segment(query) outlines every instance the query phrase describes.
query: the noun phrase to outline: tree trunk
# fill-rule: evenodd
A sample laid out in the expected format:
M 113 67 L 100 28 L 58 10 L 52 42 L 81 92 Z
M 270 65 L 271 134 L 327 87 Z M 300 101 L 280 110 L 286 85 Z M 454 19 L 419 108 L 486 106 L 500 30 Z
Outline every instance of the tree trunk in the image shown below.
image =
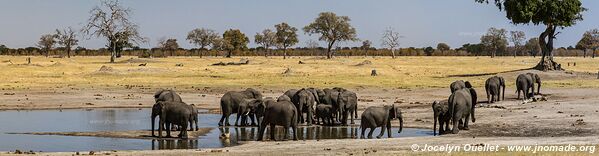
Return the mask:
M 283 47 L 284 49 L 283 48 L 284 52 L 284 59 L 286 59 L 287 55 L 286 47 Z
M 395 59 L 395 52 L 394 48 L 391 48 L 392 58 Z
M 226 57 L 227 58 L 231 58 L 232 51 L 228 51 Z
M 557 63 L 553 60 L 553 56 L 552 52 L 553 48 L 553 40 L 555 37 L 555 31 L 557 28 L 557 26 L 549 25 L 548 24 L 546 30 L 542 33 L 541 34 L 539 38 L 539 43 L 541 47 L 542 52 L 541 61 L 533 68 L 535 69 L 544 71 L 551 70 L 562 70 L 561 65 Z
M 586 58 L 587 49 L 584 49 L 583 52 L 583 58 Z
M 113 49 L 111 53 L 110 63 L 115 63 L 116 53 L 116 49 L 114 46 Z
M 269 57 L 268 56 L 268 48 L 265 48 L 264 55 L 265 58 Z

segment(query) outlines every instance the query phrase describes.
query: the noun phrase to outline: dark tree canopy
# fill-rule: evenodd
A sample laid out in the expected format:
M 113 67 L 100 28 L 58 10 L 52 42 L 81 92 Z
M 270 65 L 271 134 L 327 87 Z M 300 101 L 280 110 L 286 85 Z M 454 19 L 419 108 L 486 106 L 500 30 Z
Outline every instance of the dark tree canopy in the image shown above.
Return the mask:
M 247 45 L 249 42 L 249 38 L 244 35 L 239 29 L 230 29 L 226 31 L 225 31 L 223 35 L 223 39 L 224 49 L 228 51 L 226 57 L 230 58 L 232 54 L 233 51 L 247 49 Z
M 539 35 L 539 41 L 542 51 L 542 57 L 540 63 L 534 68 L 541 70 L 562 70 L 560 65 L 553 61 L 552 53 L 553 49 L 553 41 L 559 32 L 556 33 L 557 28 L 569 27 L 576 24 L 577 21 L 581 21 L 583 19 L 581 13 L 586 10 L 582 5 L 581 0 L 475 0 L 476 2 L 483 3 L 489 3 L 489 1 L 493 2 L 499 9 L 506 12 L 506 17 L 514 24 L 527 24 L 531 23 L 535 25 L 539 25 L 542 24 L 546 26 L 545 31 Z M 544 59 L 548 56 L 548 60 Z
M 39 42 L 38 40 L 37 46 L 41 49 L 42 49 L 46 57 L 48 57 L 49 51 L 53 48 L 56 43 L 56 39 L 55 41 L 56 35 L 54 34 L 46 34 L 41 36 Z
M 286 59 L 287 54 L 286 50 L 287 48 L 296 44 L 299 42 L 297 36 L 296 31 L 297 33 L 297 28 L 291 26 L 284 22 L 279 24 L 275 25 L 276 31 L 276 41 L 277 45 L 283 49 L 284 53 L 284 59 Z
M 327 47 L 327 57 L 329 60 L 332 56 L 331 50 L 334 45 L 338 42 L 349 41 L 353 41 L 357 40 L 356 35 L 356 31 L 354 27 L 350 25 L 350 18 L 347 16 L 338 16 L 332 12 L 322 12 L 313 22 L 303 28 L 306 33 L 310 35 L 315 34 L 320 34 L 319 40 L 328 42 Z
M 445 51 L 450 50 L 450 46 L 448 44 L 444 43 L 438 43 L 437 48 L 437 49 L 441 51 Z

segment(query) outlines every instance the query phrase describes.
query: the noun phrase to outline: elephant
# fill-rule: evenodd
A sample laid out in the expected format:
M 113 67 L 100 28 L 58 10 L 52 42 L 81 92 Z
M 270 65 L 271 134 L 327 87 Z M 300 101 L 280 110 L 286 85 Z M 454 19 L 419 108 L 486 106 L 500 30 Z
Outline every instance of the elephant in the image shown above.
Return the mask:
M 191 131 L 197 131 L 199 130 L 198 119 L 198 111 L 194 104 L 190 104 L 189 106 L 188 104 L 188 109 L 192 110 L 191 111 L 190 119 L 189 122 L 189 127 Z M 195 124 L 195 128 L 194 130 L 194 126 Z
M 437 130 L 436 129 L 437 125 L 437 121 L 439 124 L 439 132 L 438 134 L 443 134 L 446 132 L 445 131 L 449 130 L 449 125 L 451 117 L 449 112 L 448 103 L 447 101 L 443 101 L 439 102 L 440 101 L 434 101 L 432 104 L 433 114 L 434 112 L 434 119 L 433 117 L 434 122 L 433 131 L 433 135 L 437 135 Z
M 180 125 L 180 132 L 179 137 L 183 139 L 187 139 L 187 129 L 190 118 L 193 110 L 189 109 L 189 105 L 182 102 L 166 101 L 159 101 L 154 105 L 153 109 L 156 109 L 160 114 L 158 136 L 160 138 L 162 138 L 162 132 L 166 125 L 166 130 L 167 134 L 166 137 L 171 137 L 170 132 L 171 131 L 170 126 L 171 124 Z
M 311 126 L 313 121 L 313 116 L 315 101 L 312 93 L 309 91 L 305 89 L 300 89 L 291 99 L 292 103 L 295 105 L 298 112 L 298 123 L 303 123 L 304 121 L 305 120 L 306 121 L 308 126 Z M 303 116 L 303 112 L 306 112 L 306 120 Z
M 163 89 L 159 90 L 154 94 L 155 102 L 164 102 L 171 101 L 178 102 L 182 102 L 182 100 L 181 98 L 175 91 L 171 90 L 170 90 Z M 157 109 L 156 111 L 153 107 L 151 115 L 152 135 L 153 136 L 155 136 L 154 133 L 155 118 L 160 115 L 160 113 Z
M 505 81 L 503 77 L 498 76 L 494 76 L 489 78 L 485 81 L 485 88 L 487 95 L 488 102 L 489 104 L 494 102 L 504 100 L 505 96 Z M 502 97 L 499 95 L 503 95 Z
M 347 121 L 350 116 L 351 116 L 350 124 L 355 124 L 354 119 L 357 115 L 357 94 L 351 91 L 346 90 L 344 89 L 340 89 L 339 92 L 337 100 L 337 104 L 340 109 L 338 110 L 340 114 L 341 118 L 341 124 L 343 125 L 347 125 Z
M 237 115 L 237 119 L 235 125 L 239 127 L 238 121 L 241 116 L 243 116 L 242 121 L 242 125 L 246 125 L 245 120 L 248 116 L 251 118 L 251 125 L 256 125 L 254 118 L 253 110 L 255 106 L 256 106 L 262 102 L 262 94 L 259 92 L 251 88 L 249 88 L 243 91 L 230 91 L 224 94 L 220 101 L 222 116 L 220 120 L 218 125 L 222 127 L 224 123 L 227 126 L 229 126 L 229 116 L 234 113 L 238 114 Z
M 451 120 L 453 124 L 452 131 L 453 134 L 457 134 L 461 126 L 464 130 L 469 130 L 468 125 L 468 121 L 471 117 L 472 122 L 475 123 L 475 117 L 474 113 L 476 101 L 477 99 L 476 95 L 476 91 L 472 88 L 462 88 L 464 89 L 457 90 L 451 94 L 448 100 L 449 110 Z M 461 124 L 463 118 L 463 127 Z
M 298 120 L 299 115 L 294 104 L 289 101 L 280 101 L 276 102 L 273 100 L 266 100 L 262 105 L 258 106 L 257 114 L 259 114 L 264 117 L 260 124 L 259 129 L 257 141 L 263 141 L 263 135 L 268 124 L 270 127 L 270 138 L 276 141 L 275 136 L 275 130 L 276 132 L 275 125 L 284 126 L 284 132 L 285 136 L 284 140 L 287 140 L 288 133 L 290 126 L 292 129 L 294 134 L 293 136 L 293 140 L 297 140 L 298 136 L 297 130 Z
M 335 113 L 333 110 L 332 105 L 320 104 L 318 104 L 316 108 L 316 120 L 317 124 L 320 124 L 320 120 L 324 121 L 323 122 L 322 124 L 325 125 L 334 125 L 334 121 L 333 114 Z
M 540 77 L 536 74 L 532 73 L 527 73 L 518 75 L 516 81 L 516 85 L 517 89 L 518 99 L 520 99 L 520 93 L 522 90 L 523 94 L 523 99 L 528 99 L 532 96 L 529 95 L 532 93 L 533 97 L 534 95 L 534 91 L 535 91 L 534 87 L 534 83 L 537 83 L 538 85 L 537 94 L 540 94 L 541 81 Z M 532 92 L 528 93 L 530 92 L 529 91 L 532 87 Z
M 464 88 L 472 88 L 472 86 L 470 82 L 469 81 L 457 80 L 450 84 L 450 89 L 452 94 L 455 90 L 458 90 Z
M 378 107 L 374 106 L 369 107 L 362 113 L 361 118 L 361 122 L 360 126 L 361 130 L 361 138 L 364 138 L 365 130 L 370 127 L 370 131 L 367 138 L 372 138 L 372 134 L 375 128 L 381 127 L 381 133 L 376 138 L 381 138 L 387 129 L 388 138 L 392 138 L 391 131 L 391 120 L 397 118 L 400 123 L 400 127 L 398 133 L 401 133 L 403 126 L 403 117 L 400 109 L 394 105 L 389 106 Z
M 282 95 L 278 97 L 277 100 L 278 101 L 290 101 L 291 103 L 291 98 L 289 96 L 285 95 Z
M 314 88 L 310 87 L 312 88 L 307 88 L 308 91 L 311 92 L 317 104 L 318 104 L 322 103 L 320 101 L 320 99 L 318 95 L 318 89 Z

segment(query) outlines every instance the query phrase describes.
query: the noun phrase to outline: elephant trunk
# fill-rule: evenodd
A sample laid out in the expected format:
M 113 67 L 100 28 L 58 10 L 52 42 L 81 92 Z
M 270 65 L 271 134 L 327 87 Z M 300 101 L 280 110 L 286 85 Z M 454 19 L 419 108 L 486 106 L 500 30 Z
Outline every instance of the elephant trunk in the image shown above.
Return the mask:
M 437 125 L 438 116 L 435 112 L 434 114 L 434 120 L 433 133 L 434 137 L 435 136 L 437 131 L 436 129 Z
M 502 84 L 501 88 L 502 86 L 502 100 L 505 100 L 505 84 Z
M 398 133 L 401 133 L 403 128 L 403 118 L 401 115 L 398 119 L 400 123 L 400 129 L 399 127 Z

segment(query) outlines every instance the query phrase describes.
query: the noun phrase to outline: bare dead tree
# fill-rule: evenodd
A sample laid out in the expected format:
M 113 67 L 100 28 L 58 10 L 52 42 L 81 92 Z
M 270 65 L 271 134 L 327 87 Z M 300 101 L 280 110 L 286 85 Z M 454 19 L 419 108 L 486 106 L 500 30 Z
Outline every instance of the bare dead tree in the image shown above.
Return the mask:
M 92 37 L 104 37 L 107 39 L 108 43 L 107 47 L 111 49 L 111 57 L 110 62 L 114 63 L 117 53 L 125 47 L 131 45 L 131 43 L 138 44 L 141 42 L 146 42 L 146 39 L 141 36 L 138 31 L 138 26 L 130 20 L 131 10 L 130 8 L 126 8 L 120 5 L 118 0 L 101 1 L 101 5 L 94 7 L 90 12 L 91 15 L 86 26 L 83 27 L 82 32 Z
M 381 40 L 382 44 L 381 45 L 390 49 L 391 50 L 392 58 L 395 58 L 395 48 L 400 46 L 399 40 L 401 37 L 399 33 L 397 31 L 390 27 L 389 27 L 383 32 L 383 36 Z
M 77 46 L 78 44 L 77 36 L 75 31 L 70 27 L 66 28 L 68 29 L 60 30 L 56 29 L 56 37 L 58 44 L 64 46 L 65 49 L 67 54 L 67 57 L 70 58 L 70 53 L 73 46 Z

